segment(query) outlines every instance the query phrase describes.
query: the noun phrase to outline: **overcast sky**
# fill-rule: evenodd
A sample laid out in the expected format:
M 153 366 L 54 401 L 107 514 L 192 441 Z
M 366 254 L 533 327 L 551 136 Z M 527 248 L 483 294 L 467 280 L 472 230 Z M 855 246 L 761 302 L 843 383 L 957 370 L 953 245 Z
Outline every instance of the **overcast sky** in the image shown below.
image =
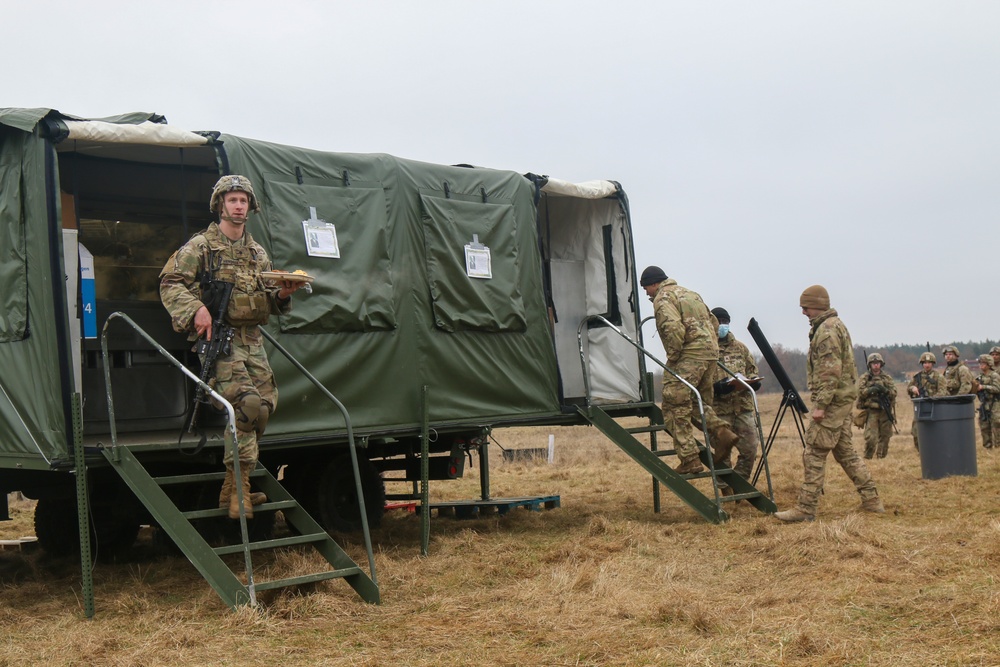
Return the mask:
M 1000 1 L 753 2 L 436 1 L 285 2 L 184 0 L 156 3 L 57 0 L 49 3 L 3 2 L 1 107 L 52 107 L 73 115 L 99 117 L 131 111 L 161 112 L 173 125 L 333 151 L 379 153 L 444 164 L 462 163 L 545 174 L 573 181 L 607 178 L 621 182 L 631 202 L 638 268 L 657 263 L 672 277 L 733 314 L 735 333 L 753 346 L 744 326 L 755 316 L 772 344 L 805 349 L 809 324 L 798 308 L 799 293 L 810 284 L 824 284 L 858 345 L 1000 339 L 1000 227 L 997 223 L 1000 170 Z

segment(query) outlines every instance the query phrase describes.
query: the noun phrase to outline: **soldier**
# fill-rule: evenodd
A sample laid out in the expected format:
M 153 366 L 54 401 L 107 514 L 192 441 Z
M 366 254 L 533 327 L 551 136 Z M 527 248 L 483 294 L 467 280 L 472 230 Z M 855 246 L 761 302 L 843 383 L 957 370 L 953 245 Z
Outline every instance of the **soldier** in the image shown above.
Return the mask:
M 979 417 L 983 446 L 988 449 L 1000 446 L 1000 407 L 997 403 L 1000 398 L 1000 375 L 994 370 L 993 357 L 989 354 L 983 354 L 978 357 L 980 368 L 980 375 L 975 378 L 978 385 L 977 396 L 980 402 Z
M 715 450 L 715 460 L 720 461 L 728 457 L 739 438 L 715 412 L 712 406 L 714 370 L 719 354 L 717 339 L 718 323 L 698 294 L 679 285 L 658 267 L 649 265 L 641 274 L 640 284 L 653 302 L 656 325 L 666 354 L 669 368 L 698 390 L 703 404 L 707 431 Z M 691 425 L 702 428 L 697 408 L 698 400 L 684 384 L 669 373 L 664 373 L 662 410 L 665 424 L 671 434 L 680 463 L 674 470 L 680 474 L 693 474 L 703 471 Z
M 160 275 L 161 301 L 170 314 L 175 331 L 188 333 L 192 342 L 200 337 L 211 338 L 212 315 L 207 305 L 213 284 L 230 283 L 234 285 L 226 316 L 227 323 L 236 329 L 229 354 L 218 357 L 215 372 L 215 390 L 233 404 L 235 411 L 241 478 L 238 482 L 234 479 L 233 452 L 227 448 L 224 455 L 226 474 L 219 500 L 220 508 L 228 507 L 230 519 L 240 517 L 236 484 L 241 483 L 246 517 L 253 518 L 253 505 L 267 500 L 259 492 L 251 497 L 249 479 L 258 459 L 258 440 L 277 404 L 277 392 L 258 326 L 267 322 L 269 315 L 288 313 L 291 309 L 291 295 L 304 283 L 265 281 L 260 274 L 272 268 L 266 253 L 245 228 L 248 213 L 261 210 L 249 179 L 238 175 L 226 175 L 215 184 L 210 201 L 210 210 L 218 215 L 218 221 L 196 234 L 169 258 Z
M 993 360 L 993 366 L 994 370 L 1000 371 L 1000 346 L 993 346 L 990 350 L 990 354 Z
M 912 399 L 933 397 L 946 395 L 945 382 L 944 376 L 935 369 L 936 357 L 928 351 L 921 354 L 920 359 L 922 370 L 915 373 L 908 386 L 908 393 Z M 915 449 L 919 449 L 917 422 L 914 418 L 911 428 Z
M 857 372 L 853 356 L 853 345 L 848 331 L 835 310 L 831 308 L 827 290 L 818 284 L 805 289 L 800 298 L 801 311 L 810 321 L 810 345 L 807 360 L 808 385 L 813 406 L 812 421 L 807 428 L 803 453 L 804 479 L 795 508 L 775 513 L 776 518 L 785 522 L 813 521 L 823 487 L 827 457 L 831 450 L 835 459 L 854 483 L 862 501 L 861 509 L 869 512 L 884 513 L 884 507 L 867 467 L 852 445 L 851 422 L 852 404 L 857 395 Z
M 973 377 L 972 373 L 964 362 L 960 361 L 958 348 L 954 346 L 946 346 L 942 351 L 946 362 L 946 366 L 943 372 L 945 383 L 946 395 L 972 394 Z
M 867 359 L 868 371 L 860 377 L 859 392 L 856 407 L 866 412 L 867 416 L 864 424 L 865 452 L 864 457 L 871 460 L 876 453 L 879 459 L 886 457 L 895 421 L 894 411 L 897 394 L 895 384 L 891 377 L 883 372 L 884 360 L 879 353 L 871 353 Z
M 722 368 L 717 365 L 714 386 L 714 408 L 719 417 L 727 422 L 740 439 L 736 444 L 738 455 L 733 470 L 745 479 L 749 479 L 755 462 L 759 440 L 753 398 L 743 385 L 736 381 Z M 720 307 L 711 311 L 719 323 L 718 334 L 719 360 L 729 371 L 742 375 L 754 391 L 759 390 L 761 385 L 756 365 L 746 345 L 736 339 L 730 329 L 731 318 L 727 310 Z M 729 455 L 721 462 L 724 467 L 729 467 Z M 728 494 L 729 486 L 722 488 Z

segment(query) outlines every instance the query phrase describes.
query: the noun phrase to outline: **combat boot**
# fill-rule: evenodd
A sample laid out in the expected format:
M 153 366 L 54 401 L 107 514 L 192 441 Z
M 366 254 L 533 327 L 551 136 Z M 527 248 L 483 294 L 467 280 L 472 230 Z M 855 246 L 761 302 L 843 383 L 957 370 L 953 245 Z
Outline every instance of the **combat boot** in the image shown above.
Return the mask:
M 681 460 L 680 464 L 673 470 L 679 474 L 695 474 L 703 471 L 704 469 L 697 454 Z
M 861 508 L 864 511 L 881 514 L 886 512 L 884 506 L 879 496 L 874 497 L 863 500 Z
M 797 507 L 793 509 L 777 512 L 773 516 L 781 521 L 789 523 L 800 522 L 811 522 L 815 520 L 814 515 L 805 513 Z
M 253 464 L 248 462 L 240 465 L 241 484 L 244 501 L 244 511 L 247 519 L 253 519 L 253 506 L 267 501 L 266 495 L 262 493 L 252 494 L 250 490 L 250 475 Z M 230 498 L 229 507 L 229 517 L 232 519 L 239 519 L 239 502 L 236 485 L 235 477 L 234 476 L 233 491 Z M 254 495 L 258 496 L 261 502 L 253 503 Z
M 227 465 L 225 474 L 219 498 L 219 508 L 226 508 L 230 505 L 230 500 L 233 495 L 234 489 L 234 471 L 232 465 Z
M 722 426 L 718 428 L 711 434 L 714 453 L 713 460 L 714 464 L 719 464 L 729 459 L 733 447 L 740 441 L 741 437 L 727 427 Z
M 222 509 L 228 508 L 235 491 L 233 466 L 226 466 L 226 475 L 224 479 L 219 499 L 219 508 Z M 267 501 L 266 495 L 261 492 L 254 492 L 249 495 L 253 506 L 262 504 Z

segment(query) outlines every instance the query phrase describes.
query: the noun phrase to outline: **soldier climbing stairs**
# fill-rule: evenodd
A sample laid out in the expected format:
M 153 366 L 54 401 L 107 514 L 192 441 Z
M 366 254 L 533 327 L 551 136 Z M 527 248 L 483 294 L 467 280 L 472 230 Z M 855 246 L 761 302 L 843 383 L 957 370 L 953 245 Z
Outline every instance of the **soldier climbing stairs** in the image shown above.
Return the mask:
M 661 457 L 674 454 L 674 450 L 653 450 L 634 436 L 639 433 L 648 433 L 667 432 L 666 425 L 653 423 L 649 426 L 625 428 L 598 406 L 578 406 L 579 413 L 591 424 L 600 430 L 653 477 L 660 484 L 671 490 L 675 495 L 710 522 L 720 524 L 729 518 L 723 507 L 723 503 L 733 503 L 743 499 L 761 512 L 770 513 L 777 511 L 773 501 L 730 468 L 716 468 L 707 449 L 700 445 L 700 458 L 708 470 L 693 474 L 678 474 L 663 461 Z M 694 479 L 711 478 L 714 498 L 708 496 L 691 483 Z M 733 495 L 722 495 L 720 488 L 720 482 L 733 490 Z
M 238 544 L 212 547 L 192 522 L 200 520 L 228 517 L 228 507 L 182 511 L 163 487 L 223 480 L 223 472 L 153 477 L 126 446 L 103 449 L 104 455 L 157 522 L 230 608 L 256 603 L 256 592 L 342 578 L 367 602 L 379 603 L 378 584 L 370 578 L 267 470 L 261 467 L 251 473 L 251 479 L 267 495 L 268 501 L 254 508 L 257 513 L 281 510 L 287 524 L 296 534 L 288 537 L 250 541 L 246 530 L 241 530 L 244 540 Z M 311 574 L 266 581 L 255 581 L 251 553 L 304 544 L 311 544 L 330 567 Z M 246 569 L 246 581 L 241 580 L 221 556 L 243 552 Z

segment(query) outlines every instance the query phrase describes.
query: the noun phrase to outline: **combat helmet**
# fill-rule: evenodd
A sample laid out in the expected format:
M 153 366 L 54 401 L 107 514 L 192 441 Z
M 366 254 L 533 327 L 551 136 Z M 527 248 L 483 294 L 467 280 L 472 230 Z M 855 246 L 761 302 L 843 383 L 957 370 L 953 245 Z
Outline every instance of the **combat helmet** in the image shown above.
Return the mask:
M 867 365 L 871 366 L 872 363 L 876 362 L 880 363 L 884 365 L 884 360 L 882 356 L 878 353 L 873 353 L 867 356 Z
M 990 349 L 989 353 L 992 354 L 996 353 L 1000 353 L 1000 346 L 994 346 Z
M 249 209 L 254 212 L 260 212 L 260 207 L 252 187 L 250 180 L 245 176 L 233 174 L 221 177 L 214 186 L 210 202 L 210 210 L 214 213 L 219 213 L 221 209 L 221 204 L 225 194 L 232 191 L 241 191 L 247 193 L 249 200 Z
M 986 368 L 992 370 L 994 366 L 993 359 L 990 354 L 981 354 L 978 358 L 980 368 Z
M 961 356 L 957 347 L 953 345 L 948 345 L 950 346 L 945 346 L 942 350 L 942 354 L 947 354 L 945 353 L 951 352 L 957 356 Z
M 932 352 L 928 351 L 921 354 L 919 359 L 920 363 L 929 362 L 936 363 L 936 357 Z

